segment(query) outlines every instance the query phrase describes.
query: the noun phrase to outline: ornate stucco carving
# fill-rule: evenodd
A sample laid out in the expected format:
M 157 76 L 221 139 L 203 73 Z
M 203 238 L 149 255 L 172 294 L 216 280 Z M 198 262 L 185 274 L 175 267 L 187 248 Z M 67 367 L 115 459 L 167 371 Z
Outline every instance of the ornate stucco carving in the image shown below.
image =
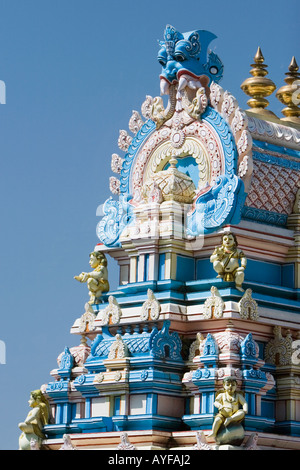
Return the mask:
M 124 130 L 120 130 L 119 134 L 118 143 L 120 150 L 127 151 L 129 147 L 132 142 L 132 136 L 131 136 Z
M 267 142 L 273 143 L 279 145 L 284 145 L 288 147 L 294 147 L 300 145 L 300 131 L 296 128 L 284 125 L 279 123 L 263 120 L 258 119 L 252 116 L 248 116 L 248 128 L 253 138 Z
M 116 359 L 122 359 L 126 357 L 128 357 L 129 353 L 128 348 L 126 344 L 123 340 L 120 334 L 116 334 L 116 339 L 112 344 L 109 351 L 108 358 L 109 360 Z
M 152 290 L 148 288 L 147 295 L 147 300 L 142 304 L 140 319 L 143 321 L 154 320 L 152 321 L 158 320 L 160 312 L 160 304 L 158 300 L 156 298 Z
M 111 168 L 113 172 L 120 174 L 122 169 L 122 166 L 124 159 L 119 156 L 118 154 L 114 153 L 112 155 L 111 164 Z
M 137 133 L 142 127 L 144 123 L 139 113 L 139 112 L 134 110 L 132 113 L 132 115 L 129 121 L 129 129 L 133 134 L 137 134 Z
M 204 49 L 215 36 L 208 32 L 196 31 L 192 34 L 180 33 L 173 27 L 166 27 L 164 38 L 160 43 L 159 60 L 163 67 L 160 77 L 162 94 L 167 94 L 169 99 L 166 108 L 161 97 L 147 96 L 141 110 L 147 120 L 144 124 L 139 113 L 134 111 L 130 120 L 129 129 L 135 135 L 131 136 L 124 130 L 120 131 L 118 146 L 126 153 L 120 170 L 120 160 L 116 159 L 113 165 L 114 171 L 120 174 L 120 179 L 113 176 L 110 180 L 110 187 L 113 194 L 119 195 L 119 201 L 108 200 L 104 205 L 104 216 L 97 228 L 98 237 L 106 246 L 115 246 L 126 225 L 133 221 L 135 207 L 153 200 L 148 196 L 143 199 L 143 189 L 158 172 L 165 170 L 170 160 L 174 158 L 180 162 L 187 157 L 195 159 L 193 164 L 199 173 L 199 178 L 193 168 L 193 177 L 196 190 L 187 199 L 183 198 L 180 202 L 193 204 L 187 218 L 186 236 L 195 237 L 202 233 L 210 233 L 225 224 L 238 224 L 241 217 L 240 209 L 244 203 L 251 179 L 252 171 L 252 139 L 248 129 L 248 120 L 246 115 L 239 107 L 235 98 L 217 84 L 223 74 L 223 66 L 216 54 L 211 51 L 199 51 L 193 55 L 201 41 L 201 37 L 207 37 Z M 170 59 L 179 46 L 182 62 L 178 62 L 175 69 L 169 69 Z M 163 196 L 155 194 L 155 202 L 162 202 Z M 201 71 L 200 76 L 195 76 L 193 70 Z M 165 40 L 170 33 L 172 39 Z
M 252 291 L 251 289 L 247 289 L 238 304 L 240 316 L 244 319 L 246 319 L 257 320 L 259 316 L 258 308 L 258 304 L 257 303 L 252 297 Z
M 292 351 L 292 339 L 290 331 L 288 329 L 285 338 L 282 334 L 281 327 L 277 325 L 274 328 L 274 338 L 269 341 L 266 346 L 265 351 L 265 358 L 266 362 L 277 365 L 288 365 L 291 363 Z
M 96 315 L 93 309 L 89 303 L 86 303 L 84 307 L 85 309 L 85 313 L 80 317 L 79 324 L 79 332 L 80 332 L 93 331 L 95 328 L 94 320 L 95 322 Z
M 196 340 L 190 345 L 189 352 L 189 356 L 188 360 L 192 362 L 196 355 L 200 355 L 202 352 L 205 340 L 203 335 L 199 332 L 197 335 Z
M 218 289 L 214 286 L 212 286 L 211 289 L 211 297 L 207 298 L 203 306 L 203 314 L 205 319 L 214 318 L 221 318 L 223 315 L 223 313 L 225 305 L 219 293 Z
M 102 318 L 101 319 L 101 325 L 115 324 L 119 324 L 122 315 L 122 311 L 115 297 L 111 296 L 109 296 L 108 301 L 109 303 L 107 307 L 101 312 L 100 313 Z
M 187 204 L 192 202 L 194 198 L 196 189 L 192 180 L 188 175 L 177 170 L 176 166 L 177 160 L 172 158 L 170 161 L 170 167 L 166 170 L 154 174 L 151 179 L 144 184 L 142 192 L 144 197 L 147 201 L 151 201 L 151 196 L 154 190 L 159 191 L 157 198 L 162 201 L 169 200 L 173 200 L 178 202 L 182 202 Z

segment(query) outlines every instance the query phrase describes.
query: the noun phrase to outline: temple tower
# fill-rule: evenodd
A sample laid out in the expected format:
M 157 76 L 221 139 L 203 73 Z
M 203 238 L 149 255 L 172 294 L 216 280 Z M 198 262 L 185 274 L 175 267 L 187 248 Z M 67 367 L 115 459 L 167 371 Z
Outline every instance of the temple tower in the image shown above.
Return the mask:
M 299 290 L 300 286 L 299 249 L 300 126 L 298 105 L 287 101 L 285 92 L 278 90 L 276 96 L 288 106 L 282 120 L 266 109 L 269 102 L 264 98 L 275 91 L 276 85 L 268 78 L 261 49 L 257 51 L 252 68 L 252 77 L 243 81 L 242 88 L 251 98 L 249 111 L 244 111 L 230 91 L 224 90 L 219 84 L 223 74 L 223 63 L 208 47 L 216 35 L 202 30 L 182 34 L 169 24 L 159 45 L 158 60 L 161 65 L 160 82 L 161 97 L 147 96 L 139 112 L 134 111 L 129 121 L 129 131 L 119 131 L 118 146 L 123 155 L 113 153 L 111 166 L 114 173 L 109 182 L 112 195 L 104 204 L 104 215 L 97 227 L 98 243 L 91 247 L 90 269 L 75 278 L 85 284 L 86 298 L 82 313 L 70 326 L 79 346 L 62 348 L 57 367 L 51 371 L 52 380 L 40 388 L 50 408 L 48 423 L 43 426 L 39 446 L 50 450 L 72 445 L 78 448 L 109 449 L 126 448 L 145 449 L 199 449 L 230 445 L 248 448 L 300 449 L 300 427 Z M 117 260 L 119 267 L 119 287 L 114 291 L 110 291 L 107 264 L 108 255 Z M 290 93 L 298 70 L 295 60 L 291 63 L 286 81 Z M 226 442 L 229 421 L 239 421 L 238 435 Z M 227 417 L 217 408 L 226 397 L 233 403 Z

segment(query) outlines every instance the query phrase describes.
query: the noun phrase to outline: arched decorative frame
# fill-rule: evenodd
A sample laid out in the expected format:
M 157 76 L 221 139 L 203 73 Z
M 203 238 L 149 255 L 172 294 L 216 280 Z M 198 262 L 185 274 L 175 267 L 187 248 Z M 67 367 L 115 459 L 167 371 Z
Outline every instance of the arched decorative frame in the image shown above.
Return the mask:
M 133 112 L 135 126 L 130 128 L 135 134 L 133 138 L 125 131 L 120 131 L 118 146 L 126 152 L 124 159 L 113 153 L 112 165 L 120 175 L 119 179 L 112 177 L 110 183 L 112 192 L 119 195 L 119 201 L 107 200 L 104 205 L 104 216 L 97 227 L 97 236 L 106 246 L 115 246 L 119 244 L 119 237 L 125 227 L 134 220 L 133 207 L 142 202 L 141 189 L 146 177 L 164 166 L 172 156 L 180 159 L 189 152 L 185 147 L 194 144 L 194 150 L 191 156 L 199 160 L 199 173 L 205 174 L 210 180 L 200 186 L 187 220 L 187 235 L 191 237 L 213 232 L 226 224 L 238 224 L 241 218 L 241 213 L 251 181 L 252 169 L 252 138 L 247 128 L 248 122 L 245 112 L 239 108 L 234 97 L 214 82 L 210 86 L 210 103 L 198 119 L 190 119 L 177 133 L 175 121 L 165 122 L 162 126 L 158 126 L 151 117 L 153 99 L 148 96 L 142 107 L 142 114 L 148 120 L 144 123 L 136 111 Z M 212 154 L 210 146 L 216 149 L 217 160 Z M 205 138 L 205 133 L 211 140 Z M 216 163 L 217 170 L 213 171 Z

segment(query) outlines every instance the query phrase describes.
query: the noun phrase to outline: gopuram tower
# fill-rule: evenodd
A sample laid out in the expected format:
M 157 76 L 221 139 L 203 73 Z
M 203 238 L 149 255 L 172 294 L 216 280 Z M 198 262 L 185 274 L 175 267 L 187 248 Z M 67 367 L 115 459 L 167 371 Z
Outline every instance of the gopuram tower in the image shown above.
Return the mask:
M 284 106 L 282 119 L 269 110 L 267 99 L 277 88 L 268 75 L 261 48 L 255 55 L 250 77 L 240 85 L 249 98 L 249 110 L 242 110 L 232 93 L 219 86 L 223 73 L 222 61 L 208 46 L 217 36 L 204 30 L 181 33 L 168 24 L 159 45 L 158 60 L 161 65 L 160 97 L 147 96 L 139 112 L 133 111 L 128 130 L 120 131 L 118 142 L 121 155 L 112 154 L 111 196 L 104 204 L 104 215 L 97 227 L 98 242 L 87 255 L 87 266 L 77 268 L 75 287 L 83 291 L 82 315 L 69 326 L 77 347 L 62 346 L 49 382 L 31 393 L 29 414 L 20 426 L 20 449 L 63 449 L 212 450 L 300 449 L 300 125 L 298 65 L 293 57 L 283 85 L 275 94 Z M 110 291 L 107 257 L 115 258 L 119 267 L 119 287 Z

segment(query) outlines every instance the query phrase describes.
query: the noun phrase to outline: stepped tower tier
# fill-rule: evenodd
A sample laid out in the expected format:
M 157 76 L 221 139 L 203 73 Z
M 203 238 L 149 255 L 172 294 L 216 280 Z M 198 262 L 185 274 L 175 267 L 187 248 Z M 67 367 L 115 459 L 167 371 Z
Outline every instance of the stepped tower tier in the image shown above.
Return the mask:
M 244 111 L 231 92 L 223 89 L 219 83 L 224 72 L 221 60 L 208 46 L 217 36 L 204 30 L 181 33 L 168 24 L 159 45 L 158 60 L 160 66 L 160 97 L 146 96 L 140 111 L 133 111 L 127 130 L 120 130 L 117 143 L 122 155 L 113 152 L 111 166 L 114 175 L 109 180 L 112 196 L 104 202 L 102 218 L 97 226 L 98 243 L 91 249 L 90 264 L 94 271 L 81 273 L 76 279 L 87 284 L 88 292 L 71 325 L 71 333 L 79 345 L 62 347 L 58 354 L 57 367 L 51 371 L 52 380 L 40 388 L 51 409 L 48 422 L 43 427 L 43 438 L 37 441 L 38 448 L 149 449 L 237 449 L 248 450 L 275 448 L 300 449 L 300 302 L 300 207 L 300 128 L 296 121 L 278 119 L 274 113 L 265 111 L 267 104 L 252 88 L 258 82 L 271 85 L 264 97 L 274 91 L 274 82 L 264 80 L 265 68 L 260 48 L 255 59 L 256 80 L 244 81 L 243 90 L 256 100 L 250 111 Z M 119 264 L 119 286 L 111 291 L 106 263 L 99 267 L 96 261 L 113 257 Z

